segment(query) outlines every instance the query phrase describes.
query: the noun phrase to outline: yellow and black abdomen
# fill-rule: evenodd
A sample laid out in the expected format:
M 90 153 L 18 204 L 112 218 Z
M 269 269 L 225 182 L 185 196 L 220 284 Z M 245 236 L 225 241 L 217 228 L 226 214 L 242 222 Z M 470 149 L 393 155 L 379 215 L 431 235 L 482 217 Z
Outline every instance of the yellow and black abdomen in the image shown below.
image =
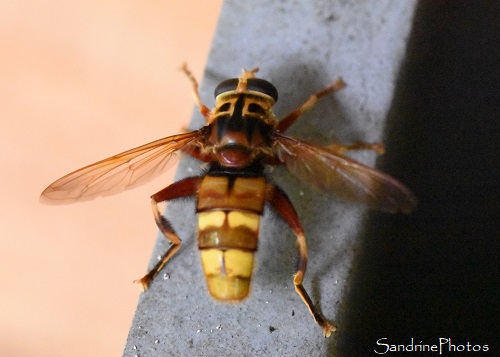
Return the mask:
M 264 177 L 245 177 L 233 175 L 216 176 L 212 175 L 206 175 L 203 180 L 198 191 L 197 213 L 198 217 L 198 242 L 203 267 L 208 289 L 212 297 L 217 300 L 238 302 L 248 296 L 250 289 L 250 283 L 253 269 L 254 253 L 257 249 L 260 220 L 265 202 L 266 188 L 266 181 Z

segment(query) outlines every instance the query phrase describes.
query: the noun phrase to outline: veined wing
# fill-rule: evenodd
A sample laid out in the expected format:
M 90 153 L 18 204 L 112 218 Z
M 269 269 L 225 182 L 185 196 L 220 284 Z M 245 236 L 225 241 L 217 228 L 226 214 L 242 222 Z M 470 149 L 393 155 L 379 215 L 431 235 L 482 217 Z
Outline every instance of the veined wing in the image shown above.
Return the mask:
M 285 136 L 280 134 L 276 134 L 276 140 L 273 149 L 278 160 L 286 165 L 289 171 L 306 183 L 311 183 L 320 188 L 333 193 L 343 199 L 365 204 L 372 208 L 378 209 L 394 213 L 398 212 L 409 213 L 416 205 L 416 199 L 410 190 L 396 179 L 388 175 L 371 168 L 345 156 L 319 146 Z
M 99 196 L 114 194 L 140 185 L 154 178 L 174 163 L 172 159 L 176 151 L 181 150 L 188 153 L 193 150 L 199 149 L 200 142 L 202 138 L 200 131 L 193 131 L 188 133 L 171 136 L 149 143 L 113 156 L 77 170 L 59 179 L 47 187 L 42 193 L 40 197 L 43 203 L 58 204 L 63 204 L 92 199 Z

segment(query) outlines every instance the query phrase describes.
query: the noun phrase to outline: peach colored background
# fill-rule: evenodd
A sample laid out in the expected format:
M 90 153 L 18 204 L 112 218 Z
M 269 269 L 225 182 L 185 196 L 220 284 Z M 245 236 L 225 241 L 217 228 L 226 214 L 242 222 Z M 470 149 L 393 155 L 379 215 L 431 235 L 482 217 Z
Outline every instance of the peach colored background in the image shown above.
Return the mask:
M 186 60 L 196 76 L 201 77 L 222 0 L 199 1 L 82 1 L 0 0 L 0 200 L 1 263 L 0 326 L 0 356 L 120 356 L 122 351 L 140 292 L 131 282 L 145 273 L 157 232 L 150 210 L 149 196 L 172 181 L 174 170 L 151 184 L 119 195 L 84 203 L 64 206 L 39 205 L 38 196 L 48 184 L 70 171 L 133 147 L 179 132 L 189 121 L 193 108 L 189 83 L 177 68 Z M 208 105 L 212 98 L 205 98 Z

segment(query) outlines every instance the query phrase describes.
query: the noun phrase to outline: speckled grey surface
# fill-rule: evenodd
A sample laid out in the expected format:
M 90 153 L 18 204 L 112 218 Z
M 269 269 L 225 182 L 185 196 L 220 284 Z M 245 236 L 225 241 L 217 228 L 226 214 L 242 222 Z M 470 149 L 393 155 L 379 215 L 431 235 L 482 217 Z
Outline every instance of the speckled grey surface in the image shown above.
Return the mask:
M 285 190 L 299 213 L 308 237 L 309 263 L 304 285 L 327 317 L 336 322 L 340 331 L 326 340 L 293 288 L 292 277 L 296 261 L 295 238 L 286 225 L 267 211 L 264 215 L 251 296 L 240 304 L 226 305 L 215 302 L 208 296 L 196 247 L 194 203 L 188 200 L 169 204 L 167 214 L 183 241 L 181 249 L 141 297 L 123 356 L 365 356 L 376 347 L 375 341 L 389 331 L 408 330 L 409 335 L 393 343 L 407 343 L 410 337 L 418 338 L 427 325 L 419 322 L 415 305 L 408 312 L 400 299 L 405 286 L 405 262 L 419 262 L 410 252 L 425 241 L 425 216 L 416 215 L 417 222 L 408 217 L 371 214 L 352 204 L 339 202 L 300 183 L 282 170 L 277 170 L 272 179 Z M 369 142 L 387 139 L 389 152 L 382 160 L 384 167 L 416 189 L 419 198 L 429 191 L 419 173 L 425 171 L 425 163 L 413 168 L 411 150 L 419 147 L 416 141 L 411 148 L 404 142 L 413 128 L 398 124 L 406 119 L 393 117 L 413 108 L 401 107 L 405 97 L 398 96 L 400 102 L 394 102 L 394 94 L 413 19 L 416 1 L 325 0 L 307 1 L 226 1 L 223 6 L 201 88 L 201 99 L 210 107 L 213 103 L 213 89 L 221 80 L 239 75 L 242 68 L 260 67 L 259 76 L 273 82 L 281 95 L 275 110 L 279 117 L 297 107 L 313 92 L 329 84 L 338 76 L 342 76 L 349 86 L 334 97 L 328 97 L 300 119 L 287 133 L 324 144 L 336 139 L 347 142 L 361 140 Z M 377 263 L 383 264 L 385 258 L 389 263 L 395 287 L 394 315 L 391 320 L 384 319 L 391 306 L 390 281 L 384 281 L 384 269 L 377 270 Z M 181 163 L 176 178 L 200 173 L 199 163 L 186 157 Z M 428 47 L 417 41 L 413 43 L 412 61 L 404 71 L 421 66 L 418 48 L 439 52 L 439 48 Z M 166 249 L 169 243 L 159 237 L 150 267 Z M 374 153 L 356 153 L 356 158 L 370 165 L 376 163 Z M 383 329 L 394 321 L 401 322 L 398 311 L 409 318 L 403 329 L 395 323 L 392 330 Z M 195 112 L 191 127 L 202 125 L 202 116 Z M 432 15 L 434 5 L 422 6 L 423 17 Z M 454 332 L 444 329 L 442 337 L 437 333 L 429 338 L 446 337 Z M 417 245 L 400 247 L 394 242 L 406 241 Z M 428 136 L 422 130 L 412 133 L 424 139 Z M 375 267 L 372 273 L 366 263 L 371 259 Z M 415 324 L 415 336 L 411 336 L 409 324 Z M 370 235 L 380 238 L 380 244 L 370 240 Z M 381 238 L 376 235 L 377 229 L 386 235 Z M 419 78 L 423 84 L 426 78 L 423 73 Z M 363 290 L 363 284 L 371 286 L 369 290 Z

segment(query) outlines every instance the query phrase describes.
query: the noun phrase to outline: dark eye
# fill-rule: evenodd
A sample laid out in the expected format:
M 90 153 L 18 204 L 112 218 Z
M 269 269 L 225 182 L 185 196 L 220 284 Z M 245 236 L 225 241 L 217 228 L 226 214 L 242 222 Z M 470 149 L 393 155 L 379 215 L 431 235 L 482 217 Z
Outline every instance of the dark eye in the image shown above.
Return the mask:
M 225 112 L 229 110 L 231 106 L 231 103 L 227 102 L 228 103 L 224 103 L 220 108 L 219 106 L 218 112 Z
M 259 78 L 251 78 L 249 79 L 248 80 L 248 89 L 252 91 L 256 91 L 267 95 L 271 97 L 275 100 L 275 103 L 278 99 L 278 94 L 277 90 L 274 85 L 267 81 Z
M 236 88 L 238 84 L 238 78 L 231 78 L 233 79 L 228 79 L 222 82 L 215 88 L 214 95 L 216 97 L 221 94 L 227 92 L 236 90 Z
M 265 114 L 265 112 L 263 108 L 259 105 L 254 103 L 250 103 L 248 107 L 248 112 L 251 113 Z

